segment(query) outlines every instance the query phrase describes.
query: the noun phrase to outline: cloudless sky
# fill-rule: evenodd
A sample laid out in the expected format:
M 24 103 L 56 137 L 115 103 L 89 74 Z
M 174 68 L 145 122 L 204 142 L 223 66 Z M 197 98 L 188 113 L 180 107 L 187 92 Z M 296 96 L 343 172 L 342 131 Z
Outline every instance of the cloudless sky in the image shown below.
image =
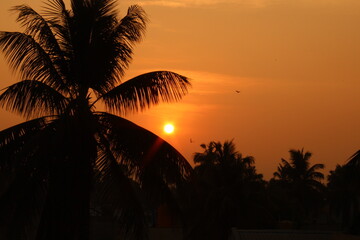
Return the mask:
M 282 158 L 288 159 L 290 147 L 313 152 L 311 163 L 324 163 L 326 167 L 325 173 L 333 169 L 337 163 L 342 164 L 360 148 L 360 37 L 360 1 L 356 0 L 195 0 L 132 1 L 119 1 L 119 13 L 122 17 L 130 4 L 139 4 L 144 7 L 150 19 L 145 39 L 135 49 L 134 60 L 124 80 L 142 73 L 155 70 L 171 70 L 191 78 L 193 86 L 181 102 L 173 104 L 162 104 L 142 113 L 126 117 L 159 135 L 171 143 L 192 163 L 193 152 L 201 151 L 199 145 L 213 140 L 221 141 L 234 139 L 239 153 L 255 156 L 257 170 L 269 179 Z M 40 11 L 41 0 L 5 0 L 0 2 L 0 30 L 19 30 L 14 22 L 15 16 L 7 11 L 11 6 L 26 3 Z M 0 55 L 0 89 L 16 81 L 16 76 L 12 74 Z M 0 130 L 23 120 L 0 109 Z M 166 135 L 162 129 L 166 122 L 174 123 L 175 131 L 172 135 Z

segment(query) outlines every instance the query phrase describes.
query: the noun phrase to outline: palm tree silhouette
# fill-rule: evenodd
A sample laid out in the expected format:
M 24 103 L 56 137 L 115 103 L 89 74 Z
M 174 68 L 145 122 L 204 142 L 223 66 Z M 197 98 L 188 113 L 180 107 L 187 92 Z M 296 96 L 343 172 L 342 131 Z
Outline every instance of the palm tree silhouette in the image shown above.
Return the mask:
M 287 207 L 292 210 L 291 218 L 299 224 L 300 224 L 317 210 L 322 200 L 322 194 L 324 190 L 324 186 L 321 182 L 324 178 L 323 173 L 319 172 L 320 169 L 324 169 L 324 164 L 315 164 L 311 166 L 309 161 L 312 155 L 312 152 L 304 152 L 304 149 L 298 150 L 291 149 L 289 152 L 290 154 L 290 160 L 281 159 L 281 163 L 274 174 L 274 178 L 270 182 L 270 187 L 280 190 L 278 188 L 271 185 L 280 185 L 288 199 L 281 199 L 286 202 L 280 204 L 282 205 L 284 209 Z M 276 193 L 279 195 L 284 196 L 284 193 Z
M 91 195 L 95 181 L 104 200 L 111 204 L 119 220 L 126 218 L 122 229 L 129 234 L 141 239 L 144 225 L 141 219 L 143 212 L 142 205 L 133 186 L 135 181 L 144 190 L 157 196 L 169 188 L 173 189 L 188 178 L 192 168 L 181 154 L 161 138 L 122 117 L 129 113 L 141 111 L 162 101 L 169 102 L 180 100 L 187 92 L 190 82 L 186 77 L 167 71 L 150 72 L 123 82 L 124 73 L 131 61 L 134 45 L 141 40 L 146 28 L 147 18 L 142 8 L 136 5 L 129 7 L 125 18 L 119 19 L 115 10 L 117 0 L 71 0 L 71 10 L 67 9 L 63 0 L 47 0 L 42 16 L 29 6 L 21 5 L 11 9 L 18 13 L 17 21 L 25 28 L 24 32 L 0 32 L 0 46 L 12 68 L 19 72 L 22 80 L 2 90 L 0 97 L 0 106 L 27 118 L 26 122 L 4 130 L 0 132 L 0 172 L 6 181 L 0 192 L 1 229 L 9 239 L 89 239 L 89 211 Z M 109 112 L 96 111 L 96 102 L 102 102 Z
M 243 157 L 241 153 L 237 152 L 233 141 L 225 141 L 224 143 L 212 141 L 210 143 L 200 145 L 204 151 L 195 153 L 194 158 L 195 163 L 193 185 L 195 189 L 191 202 L 194 210 L 189 215 L 188 221 L 189 225 L 185 232 L 188 234 L 189 239 L 227 239 L 230 231 L 230 227 L 236 226 L 247 227 L 254 224 L 253 220 L 260 215 L 254 214 L 263 199 L 259 192 L 265 193 L 265 183 L 262 179 L 262 175 L 257 173 L 254 165 L 254 158 L 250 156 Z M 249 225 L 244 226 L 245 222 Z
M 277 179 L 294 183 L 304 184 L 312 188 L 317 189 L 322 188 L 322 185 L 320 181 L 324 179 L 323 173 L 319 172 L 320 169 L 324 169 L 324 164 L 315 164 L 311 166 L 309 162 L 312 153 L 306 151 L 305 153 L 303 149 L 299 150 L 292 149 L 289 151 L 290 155 L 290 161 L 284 160 L 286 159 L 281 159 L 282 163 L 283 164 L 279 164 L 278 169 L 274 174 L 274 178 Z

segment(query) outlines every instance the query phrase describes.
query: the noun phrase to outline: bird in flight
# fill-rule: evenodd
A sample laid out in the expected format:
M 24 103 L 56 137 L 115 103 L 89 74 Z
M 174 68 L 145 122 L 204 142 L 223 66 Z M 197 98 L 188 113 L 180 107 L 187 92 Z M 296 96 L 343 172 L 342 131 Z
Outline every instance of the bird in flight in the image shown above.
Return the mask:
M 236 93 L 240 93 L 240 91 L 238 90 L 235 91 Z

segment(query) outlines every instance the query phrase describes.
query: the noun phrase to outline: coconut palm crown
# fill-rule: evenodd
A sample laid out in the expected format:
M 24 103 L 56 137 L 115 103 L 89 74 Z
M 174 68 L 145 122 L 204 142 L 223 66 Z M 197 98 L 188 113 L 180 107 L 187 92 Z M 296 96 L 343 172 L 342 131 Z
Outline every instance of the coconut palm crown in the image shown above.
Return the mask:
M 311 166 L 310 165 L 309 161 L 312 154 L 311 152 L 304 152 L 304 149 L 299 150 L 289 149 L 290 157 L 290 161 L 284 160 L 286 159 L 281 159 L 282 163 L 283 164 L 279 164 L 277 171 L 274 174 L 274 178 L 283 181 L 287 181 L 291 183 L 299 183 L 307 185 L 312 188 L 322 188 L 322 185 L 320 181 L 324 179 L 324 174 L 318 171 L 319 170 L 324 169 L 324 164 L 315 164 Z
M 123 118 L 126 114 L 141 111 L 161 102 L 173 102 L 181 99 L 187 92 L 190 82 L 186 77 L 169 71 L 150 72 L 125 81 L 122 78 L 132 59 L 133 48 L 143 37 L 148 19 L 143 9 L 136 5 L 129 7 L 126 16 L 120 19 L 115 10 L 116 0 L 70 0 L 71 8 L 67 9 L 63 0 L 47 0 L 42 15 L 27 5 L 16 6 L 11 10 L 17 12 L 17 21 L 25 28 L 23 32 L 0 32 L 0 48 L 8 61 L 11 68 L 18 72 L 22 80 L 0 91 L 0 106 L 25 117 L 27 121 L 0 132 L 0 213 L 0 233 L 3 239 L 80 239 L 89 239 L 89 211 L 94 184 L 100 187 L 98 191 L 106 203 L 111 205 L 118 220 L 124 220 L 122 229 L 129 235 L 142 239 L 140 228 L 145 224 L 141 220 L 143 204 L 134 188 L 134 182 L 152 196 L 171 191 L 188 178 L 191 167 L 181 154 L 170 145 L 154 134 Z M 95 105 L 99 101 L 107 108 L 108 112 L 96 111 Z

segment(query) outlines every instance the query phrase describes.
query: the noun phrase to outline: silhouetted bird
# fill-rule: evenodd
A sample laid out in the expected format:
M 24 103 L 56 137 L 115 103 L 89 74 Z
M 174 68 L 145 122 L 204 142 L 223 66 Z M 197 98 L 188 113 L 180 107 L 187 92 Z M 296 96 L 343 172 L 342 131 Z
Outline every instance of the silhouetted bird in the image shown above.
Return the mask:
M 240 93 L 240 91 L 238 90 L 236 90 L 236 93 Z

